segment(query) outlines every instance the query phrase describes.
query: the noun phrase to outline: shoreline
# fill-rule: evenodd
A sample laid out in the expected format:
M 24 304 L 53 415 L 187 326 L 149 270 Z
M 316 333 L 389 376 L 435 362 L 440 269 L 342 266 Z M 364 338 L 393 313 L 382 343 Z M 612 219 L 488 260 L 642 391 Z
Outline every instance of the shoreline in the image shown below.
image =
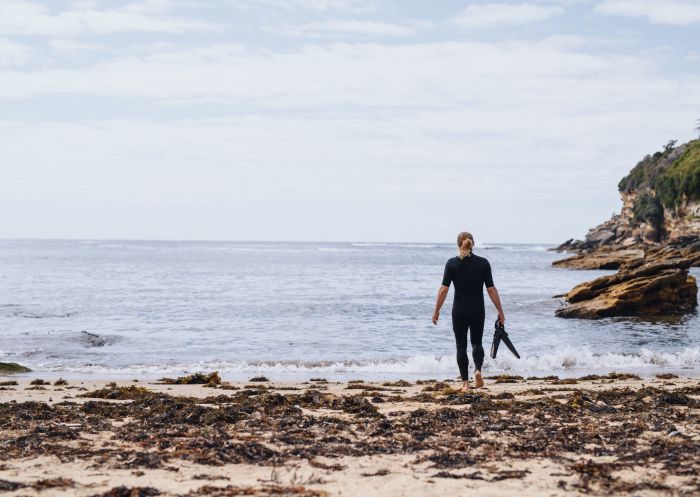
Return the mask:
M 458 381 L 335 382 L 321 379 L 305 382 L 262 381 L 224 382 L 211 375 L 211 387 L 200 384 L 158 384 L 143 378 L 136 381 L 67 380 L 67 384 L 32 385 L 29 377 L 3 376 L 0 381 L 18 384 L 0 386 L 0 485 L 10 497 L 51 489 L 43 495 L 158 495 L 170 496 L 233 495 L 369 496 L 410 494 L 442 496 L 470 490 L 481 495 L 564 496 L 578 491 L 594 495 L 679 495 L 700 491 L 700 380 L 671 374 L 642 378 L 623 373 L 585 379 L 559 378 L 528 379 L 506 375 L 486 378 L 486 389 L 460 394 Z M 123 485 L 130 493 L 108 493 Z
M 281 371 L 272 366 L 267 368 L 232 371 L 222 368 L 204 366 L 190 369 L 163 369 L 156 372 L 138 368 L 127 372 L 103 371 L 43 370 L 39 369 L 20 373 L 8 373 L 0 371 L 0 379 L 30 380 L 40 378 L 55 380 L 62 378 L 77 381 L 107 382 L 112 381 L 128 382 L 134 379 L 153 382 L 167 376 L 184 376 L 204 371 L 218 371 L 223 378 L 229 381 L 241 383 L 246 382 L 251 377 L 263 375 L 274 382 L 287 383 L 298 383 L 305 382 L 317 377 L 323 377 L 332 382 L 351 382 L 355 380 L 374 382 L 397 381 L 401 380 L 418 381 L 432 380 L 439 381 L 460 381 L 455 361 L 453 377 L 446 371 L 427 371 L 411 373 L 392 371 L 370 371 L 366 372 L 331 370 L 321 368 L 298 371 Z M 691 366 L 659 366 L 646 364 L 637 366 L 617 367 L 591 367 L 552 369 L 526 369 L 522 368 L 494 369 L 484 367 L 483 372 L 484 376 L 494 378 L 501 375 L 517 375 L 525 378 L 555 376 L 562 378 L 576 378 L 588 375 L 607 375 L 611 373 L 630 373 L 645 379 L 651 379 L 660 374 L 672 374 L 691 379 L 700 379 L 700 364 Z M 454 362 L 454 357 L 445 358 Z M 470 380 L 474 372 L 470 371 Z

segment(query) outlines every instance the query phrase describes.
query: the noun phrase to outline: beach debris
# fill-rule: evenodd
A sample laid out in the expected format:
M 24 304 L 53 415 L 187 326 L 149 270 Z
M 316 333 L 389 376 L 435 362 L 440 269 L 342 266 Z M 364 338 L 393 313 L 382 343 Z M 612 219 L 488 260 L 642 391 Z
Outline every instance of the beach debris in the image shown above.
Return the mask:
M 480 471 L 477 471 L 469 473 L 457 473 L 446 471 L 441 471 L 432 475 L 433 477 L 438 478 L 464 479 L 479 480 L 485 480 Z
M 192 479 L 197 480 L 230 480 L 230 478 L 222 475 L 206 474 L 197 474 L 192 477 Z
M 26 485 L 22 483 L 5 480 L 0 479 L 0 491 L 13 491 L 22 488 L 26 487 Z
M 221 383 L 221 379 L 217 371 L 208 374 L 204 373 L 195 373 L 187 376 L 175 378 L 161 378 L 159 381 L 160 384 L 201 384 L 209 386 L 220 385 Z
M 98 398 L 114 400 L 133 400 L 149 398 L 155 395 L 154 392 L 144 387 L 140 387 L 135 385 L 123 386 L 117 386 L 115 382 L 107 385 L 105 388 L 79 395 L 79 397 L 90 398 Z
M 10 374 L 30 372 L 33 371 L 29 368 L 15 363 L 10 363 L 0 362 L 0 374 Z
M 485 379 L 491 379 L 495 380 L 495 383 L 516 383 L 520 382 L 525 381 L 523 377 L 515 375 L 502 374 L 494 377 L 488 377 Z
M 404 380 L 397 380 L 399 381 L 387 382 L 382 383 L 383 386 L 390 387 L 410 387 L 413 385 L 409 382 Z
M 360 474 L 364 477 L 385 476 L 389 474 L 390 474 L 390 470 L 386 469 L 385 467 L 374 472 L 364 472 Z
M 327 464 L 319 461 L 315 459 L 310 459 L 309 464 L 314 467 L 330 471 L 339 471 L 343 470 L 347 468 L 347 466 L 338 463 L 332 464 Z
M 184 495 L 183 497 L 197 497 L 201 496 L 224 497 L 252 496 L 259 497 L 287 496 L 302 497 L 327 497 L 329 493 L 319 490 L 313 490 L 300 485 L 296 486 L 289 486 L 267 485 L 259 487 L 242 487 L 229 485 L 225 487 L 205 486 Z
M 679 376 L 671 373 L 659 373 L 661 374 L 656 374 L 655 378 L 667 380 L 670 379 L 675 379 L 679 378 Z
M 69 488 L 75 486 L 75 482 L 71 479 L 60 477 L 57 478 L 43 479 L 30 483 L 26 483 L 14 482 L 6 480 L 0 480 L 0 491 L 12 491 L 24 488 L 32 488 L 39 491 L 55 488 Z
M 700 449 L 695 438 L 699 424 L 700 384 L 686 382 L 681 389 L 658 384 L 652 387 L 606 376 L 605 382 L 589 388 L 579 383 L 537 398 L 526 394 L 528 384 L 499 390 L 462 393 L 420 392 L 422 402 L 416 406 L 415 396 L 382 396 L 381 411 L 366 397 L 341 389 L 332 393 L 311 387 L 303 391 L 277 391 L 264 388 L 246 388 L 200 398 L 153 391 L 136 385 L 120 386 L 115 384 L 84 394 L 86 401 L 0 403 L 0 463 L 41 456 L 52 456 L 61 461 L 83 460 L 104 471 L 116 468 L 138 471 L 178 467 L 177 462 L 210 466 L 240 463 L 271 467 L 307 460 L 310 466 L 329 471 L 341 471 L 347 468 L 333 459 L 385 455 L 409 455 L 439 472 L 434 477 L 497 480 L 524 477 L 528 474 L 516 466 L 502 466 L 502 461 L 557 459 L 567 466 L 573 480 L 562 483 L 567 490 L 619 494 L 653 488 L 654 478 L 635 486 L 618 476 L 620 471 L 637 467 L 654 468 L 660 474 L 691 480 L 700 470 Z M 271 495 L 271 487 L 209 487 L 212 495 L 240 495 L 247 488 L 251 495 Z M 596 467 L 584 461 L 599 462 L 602 457 L 609 466 Z M 185 495 L 207 495 L 199 489 Z M 569 459 L 576 453 L 581 461 Z
M 120 487 L 115 487 L 105 493 L 95 494 L 90 497 L 149 497 L 161 495 L 161 492 L 154 488 L 150 487 L 132 487 L 118 486 Z

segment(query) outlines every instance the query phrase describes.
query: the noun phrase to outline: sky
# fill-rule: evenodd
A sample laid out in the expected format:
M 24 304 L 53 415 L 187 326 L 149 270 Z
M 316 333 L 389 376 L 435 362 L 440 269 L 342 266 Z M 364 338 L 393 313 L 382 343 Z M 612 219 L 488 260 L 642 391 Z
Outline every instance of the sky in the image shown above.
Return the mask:
M 459 231 L 470 230 L 479 242 L 555 243 L 579 236 L 621 208 L 616 183 L 646 154 L 658 150 L 671 139 L 691 140 L 700 112 L 700 0 L 552 0 L 509 2 L 441 0 L 227 0 L 39 1 L 0 0 L 0 238 L 42 238 L 452 242 Z

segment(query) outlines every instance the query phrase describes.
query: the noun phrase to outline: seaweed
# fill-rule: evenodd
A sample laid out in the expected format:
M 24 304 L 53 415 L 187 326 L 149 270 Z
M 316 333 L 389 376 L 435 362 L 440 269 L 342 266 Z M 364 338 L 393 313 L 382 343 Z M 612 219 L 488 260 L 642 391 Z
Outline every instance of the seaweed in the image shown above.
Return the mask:
M 50 385 L 50 382 L 38 378 L 31 381 L 30 384 L 31 385 L 35 386 Z
M 110 384 L 114 386 L 109 385 L 105 388 L 79 395 L 79 397 L 92 398 L 98 398 L 114 400 L 133 400 L 149 398 L 157 394 L 146 388 L 133 385 L 125 386 L 116 386 L 116 384 Z
M 151 487 L 132 487 L 118 486 L 120 487 L 115 487 L 108 491 L 100 494 L 95 494 L 90 497 L 151 497 L 160 495 L 160 491 Z
M 485 379 L 494 379 L 496 384 L 505 383 L 517 383 L 525 380 L 522 376 L 502 374 L 494 377 L 488 377 Z
M 260 497 L 284 496 L 307 497 L 326 497 L 328 494 L 324 491 L 312 490 L 300 485 L 287 487 L 275 485 L 267 485 L 259 487 L 242 487 L 229 485 L 225 487 L 205 486 L 184 495 L 184 497 L 197 497 L 202 496 L 225 497 L 251 496 Z
M 248 388 L 200 398 L 170 395 L 135 386 L 119 387 L 114 384 L 87 394 L 85 403 L 63 402 L 52 405 L 39 402 L 0 403 L 0 461 L 43 455 L 56 456 L 60 461 L 87 460 L 96 468 L 169 469 L 176 460 L 208 465 L 242 463 L 270 467 L 305 460 L 313 467 L 329 471 L 342 471 L 345 466 L 327 463 L 326 458 L 409 454 L 439 471 L 434 477 L 496 480 L 526 477 L 526 472 L 498 465 L 504 461 L 546 458 L 561 460 L 575 479 L 562 485 L 569 491 L 625 493 L 655 488 L 653 481 L 629 482 L 615 476 L 619 468 L 654 467 L 666 475 L 689 479 L 700 471 L 700 449 L 689 428 L 700 424 L 697 408 L 700 384 L 679 388 L 649 387 L 556 389 L 556 395 L 526 398 L 527 393 L 544 394 L 539 389 L 486 392 L 422 392 L 416 396 L 366 398 L 367 389 L 357 395 L 323 392 L 317 388 L 281 392 L 265 388 Z M 270 495 L 271 487 L 229 487 L 208 487 L 214 495 L 238 495 L 246 488 L 253 495 Z M 393 412 L 382 414 L 376 408 L 377 399 L 395 403 Z M 479 467 L 484 473 L 472 472 L 462 475 L 454 469 Z M 609 466 L 585 462 L 607 456 Z M 101 445 L 88 435 L 103 432 Z M 569 459 L 574 452 L 581 458 L 578 462 Z M 204 495 L 199 489 L 189 495 Z
M 387 382 L 382 383 L 383 386 L 390 387 L 410 387 L 413 385 L 409 382 L 404 380 L 397 380 L 399 381 Z
M 158 383 L 165 384 L 201 384 L 209 386 L 212 386 L 221 384 L 221 379 L 217 371 L 208 374 L 204 373 L 195 373 L 184 377 L 170 378 L 165 377 L 160 379 Z
M 256 376 L 251 378 L 247 381 L 252 382 L 268 382 L 270 381 L 267 377 L 263 376 Z

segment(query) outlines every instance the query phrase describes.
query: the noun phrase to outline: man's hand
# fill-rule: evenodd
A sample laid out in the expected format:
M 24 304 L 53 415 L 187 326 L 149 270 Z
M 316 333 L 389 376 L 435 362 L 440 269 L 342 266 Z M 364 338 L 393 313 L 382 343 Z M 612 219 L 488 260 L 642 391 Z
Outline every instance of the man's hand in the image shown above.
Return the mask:
M 499 312 L 498 315 L 498 319 L 501 324 L 504 324 L 505 322 L 505 317 L 503 312 Z
M 439 311 L 437 310 L 435 310 L 432 317 L 432 323 L 435 325 L 437 325 L 439 318 Z

